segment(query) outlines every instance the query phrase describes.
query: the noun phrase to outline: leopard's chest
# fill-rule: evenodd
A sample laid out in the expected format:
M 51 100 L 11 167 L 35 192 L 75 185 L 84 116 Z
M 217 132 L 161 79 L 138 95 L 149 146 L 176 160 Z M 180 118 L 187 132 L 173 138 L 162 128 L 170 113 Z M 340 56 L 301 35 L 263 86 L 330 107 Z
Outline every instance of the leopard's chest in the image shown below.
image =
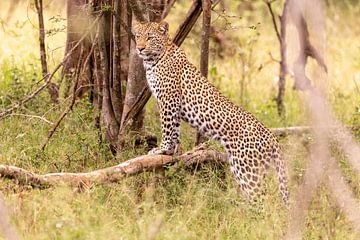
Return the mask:
M 158 75 L 157 70 L 155 67 L 151 67 L 144 65 L 146 73 L 146 77 L 148 85 L 152 93 L 156 99 L 159 99 L 160 91 L 160 78 Z

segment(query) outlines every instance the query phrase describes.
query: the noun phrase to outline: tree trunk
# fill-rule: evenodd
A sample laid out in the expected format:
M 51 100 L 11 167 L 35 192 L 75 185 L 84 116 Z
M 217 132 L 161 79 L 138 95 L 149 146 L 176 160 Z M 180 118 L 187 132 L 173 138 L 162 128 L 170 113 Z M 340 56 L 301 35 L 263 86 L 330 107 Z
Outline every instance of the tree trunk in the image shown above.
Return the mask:
M 131 41 L 130 48 L 129 65 L 129 69 L 127 81 L 126 93 L 124 101 L 123 115 L 122 116 L 121 127 L 125 124 L 126 117 L 128 116 L 129 112 L 134 106 L 140 96 L 139 95 L 143 90 L 147 88 L 147 82 L 142 59 L 138 55 L 136 51 L 136 45 L 134 41 Z M 167 14 L 170 9 L 167 4 L 173 4 L 173 1 L 166 3 L 163 1 L 153 0 L 149 3 L 145 4 L 140 4 L 136 1 L 132 0 L 130 4 L 134 13 L 132 22 L 141 21 L 147 18 L 153 22 L 160 22 Z M 144 118 L 145 114 L 145 109 L 143 108 L 137 112 L 131 120 L 133 121 L 129 125 L 129 130 L 133 132 L 138 133 L 143 131 Z M 124 131 L 119 134 L 119 144 L 122 145 L 123 143 L 123 137 Z
M 46 57 L 45 38 L 45 29 L 43 15 L 43 1 L 41 0 L 35 0 L 34 2 L 38 14 L 39 30 L 39 37 L 40 51 L 42 70 L 42 75 L 45 79 L 48 73 L 48 69 Z M 58 95 L 59 97 L 58 90 L 58 86 L 54 83 L 50 82 L 47 86 L 51 99 L 54 103 L 58 103 Z
M 284 105 L 283 100 L 285 93 L 286 80 L 287 68 L 286 51 L 287 53 L 286 38 L 287 19 L 288 9 L 288 0 L 286 0 L 284 4 L 282 15 L 280 17 L 280 51 L 281 55 L 280 66 L 280 70 L 278 88 L 277 104 L 278 108 L 278 113 L 280 116 L 284 116 Z
M 203 76 L 207 78 L 208 74 L 208 70 L 209 48 L 209 41 L 211 28 L 211 0 L 202 0 L 203 18 L 202 32 L 201 39 L 201 52 L 200 67 L 200 71 Z M 207 138 L 203 136 L 200 132 L 197 132 L 196 139 L 196 143 L 197 145 L 207 140 Z
M 76 45 L 79 40 L 86 32 L 87 28 L 90 24 L 91 18 L 84 10 L 84 5 L 86 4 L 86 0 L 67 0 L 67 34 L 65 50 L 65 57 L 72 48 Z M 75 75 L 76 69 L 80 55 L 81 49 L 83 49 L 85 57 L 89 53 L 91 46 L 91 41 L 89 36 L 87 39 L 72 52 L 71 56 L 67 58 L 63 65 L 61 76 L 62 81 L 64 81 L 64 96 L 67 97 L 70 93 L 70 88 Z M 79 86 L 82 90 L 77 92 L 80 97 L 89 87 L 84 87 L 91 83 L 92 75 L 92 61 L 89 61 L 86 66 L 82 66 L 83 70 L 80 79 Z

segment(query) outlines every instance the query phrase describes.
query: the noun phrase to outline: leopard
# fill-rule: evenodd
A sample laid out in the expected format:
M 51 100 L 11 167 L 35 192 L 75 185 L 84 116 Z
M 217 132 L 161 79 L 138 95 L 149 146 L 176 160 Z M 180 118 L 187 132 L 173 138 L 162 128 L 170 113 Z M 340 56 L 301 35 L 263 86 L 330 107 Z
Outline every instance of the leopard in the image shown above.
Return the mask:
M 289 196 L 287 175 L 286 167 L 280 146 L 274 134 L 251 113 L 233 103 L 218 90 L 201 73 L 188 59 L 184 51 L 174 43 L 169 33 L 169 24 L 164 21 L 159 22 L 138 22 L 134 24 L 132 30 L 135 42 L 136 53 L 142 59 L 148 85 L 157 102 L 160 115 L 161 129 L 161 142 L 159 147 L 152 149 L 148 154 L 157 154 L 172 155 L 176 153 L 180 143 L 180 121 L 184 120 L 204 136 L 220 141 L 225 150 L 231 171 L 238 186 L 239 191 L 244 198 L 252 202 L 256 201 L 263 192 L 264 179 L 270 167 L 274 167 L 279 183 L 279 192 L 284 203 L 288 205 Z

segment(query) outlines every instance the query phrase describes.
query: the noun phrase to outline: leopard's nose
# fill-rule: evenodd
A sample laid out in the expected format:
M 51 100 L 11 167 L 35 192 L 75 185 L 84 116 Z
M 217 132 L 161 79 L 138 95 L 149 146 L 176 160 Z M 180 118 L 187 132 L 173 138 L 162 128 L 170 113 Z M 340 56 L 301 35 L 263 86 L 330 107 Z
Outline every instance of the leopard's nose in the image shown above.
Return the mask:
M 140 46 L 142 47 L 137 47 L 138 52 L 142 52 L 145 48 L 145 47 Z

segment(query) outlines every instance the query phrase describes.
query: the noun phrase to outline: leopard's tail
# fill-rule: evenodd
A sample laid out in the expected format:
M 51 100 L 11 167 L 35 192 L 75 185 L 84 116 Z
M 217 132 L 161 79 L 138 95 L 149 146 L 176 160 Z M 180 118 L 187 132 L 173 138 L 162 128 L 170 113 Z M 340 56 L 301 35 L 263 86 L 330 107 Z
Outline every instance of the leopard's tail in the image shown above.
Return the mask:
M 276 173 L 278 178 L 279 184 L 279 191 L 283 201 L 288 208 L 289 204 L 289 200 L 288 181 L 287 173 L 286 169 L 287 169 L 279 146 L 277 146 L 277 147 L 273 149 L 273 160 Z

